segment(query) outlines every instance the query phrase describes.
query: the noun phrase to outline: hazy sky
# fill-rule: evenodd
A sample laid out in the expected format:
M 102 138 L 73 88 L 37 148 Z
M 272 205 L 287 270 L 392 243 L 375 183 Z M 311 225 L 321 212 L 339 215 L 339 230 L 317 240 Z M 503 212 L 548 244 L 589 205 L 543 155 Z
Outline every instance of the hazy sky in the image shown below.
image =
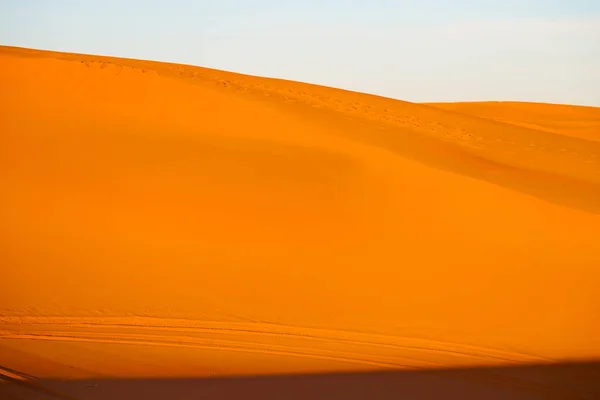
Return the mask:
M 257 75 L 285 78 L 367 92 L 412 101 L 517 100 L 594 105 L 600 106 L 600 0 L 233 0 L 0 0 L 0 44 L 185 63 Z

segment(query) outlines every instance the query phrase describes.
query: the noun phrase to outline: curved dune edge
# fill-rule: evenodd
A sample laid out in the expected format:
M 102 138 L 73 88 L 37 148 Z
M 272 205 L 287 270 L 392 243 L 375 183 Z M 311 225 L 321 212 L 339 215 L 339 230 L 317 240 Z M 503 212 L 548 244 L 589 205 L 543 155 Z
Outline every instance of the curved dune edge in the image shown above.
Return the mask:
M 0 345 L 5 369 L 27 376 L 63 378 L 167 376 L 207 376 L 511 365 L 600 358 L 597 284 L 600 280 L 600 142 L 587 131 L 562 127 L 549 129 L 539 123 L 525 125 L 530 113 L 511 107 L 511 115 L 498 122 L 492 111 L 449 110 L 324 87 L 167 63 L 1 47 L 0 52 L 1 113 L 0 176 L 2 180 L 0 248 L 6 277 L 0 284 Z M 559 115 L 548 111 L 548 126 L 560 126 L 549 117 Z
M 423 103 L 441 109 L 458 112 L 524 127 L 595 141 L 600 141 L 600 108 L 596 107 L 524 102 L 505 102 L 468 102 L 446 103 Z

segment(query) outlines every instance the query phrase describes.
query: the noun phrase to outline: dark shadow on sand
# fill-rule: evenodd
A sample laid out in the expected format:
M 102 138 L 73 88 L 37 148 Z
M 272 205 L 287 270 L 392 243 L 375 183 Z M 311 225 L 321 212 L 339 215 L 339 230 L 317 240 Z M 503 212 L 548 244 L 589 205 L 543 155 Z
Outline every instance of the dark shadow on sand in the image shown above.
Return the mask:
M 292 400 L 307 399 L 458 399 L 470 400 L 523 399 L 600 399 L 600 362 L 578 363 L 435 370 L 419 371 L 393 371 L 249 377 L 209 378 L 117 378 L 86 380 L 72 380 L 44 379 L 17 384 L 16 382 L 0 383 L 0 398 L 5 399 L 49 400 L 53 399 L 72 400 L 121 400 L 142 399 L 146 400 L 211 399 L 261 399 L 265 400 L 284 399 Z

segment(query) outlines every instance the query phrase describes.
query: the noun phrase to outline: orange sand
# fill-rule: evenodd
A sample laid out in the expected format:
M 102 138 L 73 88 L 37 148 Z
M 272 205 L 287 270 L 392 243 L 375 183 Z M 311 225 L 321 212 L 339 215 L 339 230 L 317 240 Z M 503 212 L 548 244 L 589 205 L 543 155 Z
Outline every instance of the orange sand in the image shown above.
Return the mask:
M 510 103 L 423 105 L 325 87 L 174 64 L 0 47 L 0 263 L 0 372 L 6 379 L 73 378 L 195 377 L 537 364 L 600 359 L 600 108 Z
M 594 107 L 522 102 L 463 102 L 461 103 L 427 103 L 430 105 L 448 110 L 454 111 L 516 125 L 591 140 L 600 141 L 600 108 Z

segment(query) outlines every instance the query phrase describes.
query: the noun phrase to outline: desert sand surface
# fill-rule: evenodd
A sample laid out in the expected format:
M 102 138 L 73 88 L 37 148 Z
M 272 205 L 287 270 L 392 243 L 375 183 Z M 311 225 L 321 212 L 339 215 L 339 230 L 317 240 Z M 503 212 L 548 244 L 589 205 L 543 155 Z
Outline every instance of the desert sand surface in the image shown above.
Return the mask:
M 429 105 L 452 111 L 468 114 L 497 121 L 535 129 L 591 140 L 600 141 L 600 107 L 579 106 L 554 104 L 523 102 L 457 102 L 455 103 L 424 103 Z
M 249 76 L 185 65 L 5 47 L 0 47 L 0 264 L 0 379 L 0 399 L 243 398 L 255 393 L 265 398 L 399 398 L 593 398 L 600 395 L 600 146 L 598 108 L 524 104 L 424 105 L 303 83 Z

